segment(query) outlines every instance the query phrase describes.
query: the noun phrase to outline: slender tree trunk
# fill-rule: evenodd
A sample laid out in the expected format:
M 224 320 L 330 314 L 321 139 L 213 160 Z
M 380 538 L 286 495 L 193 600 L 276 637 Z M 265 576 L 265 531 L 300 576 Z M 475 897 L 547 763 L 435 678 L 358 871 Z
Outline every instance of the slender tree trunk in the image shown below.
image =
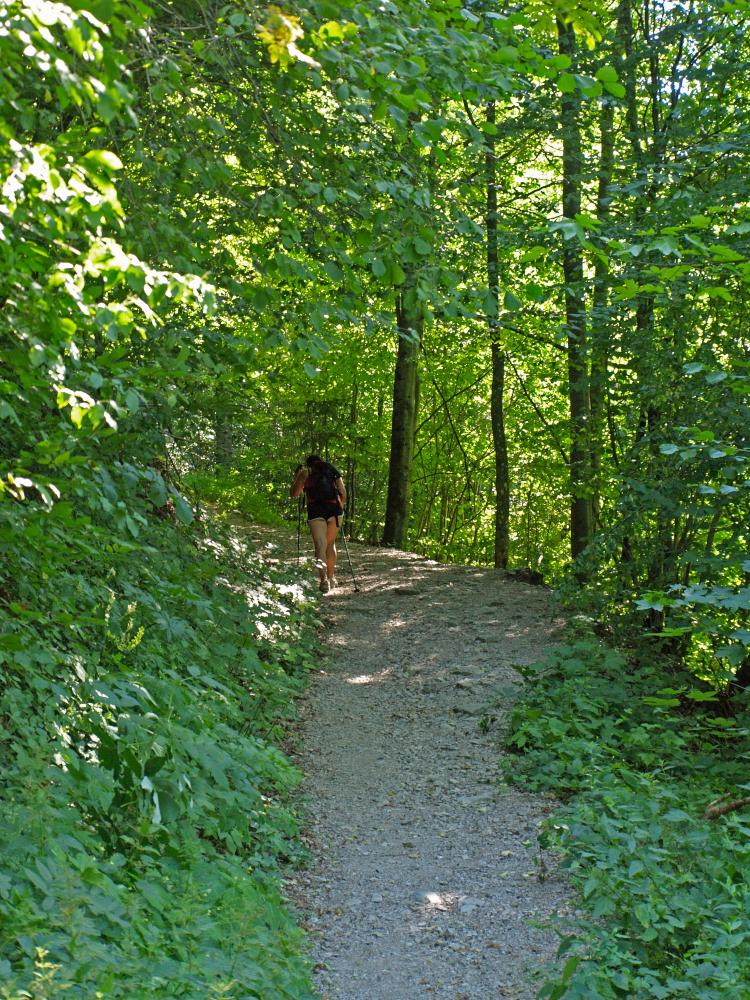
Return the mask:
M 402 548 L 408 527 L 412 465 L 418 408 L 419 386 L 419 356 L 423 324 L 421 308 L 412 289 L 406 286 L 397 299 L 396 316 L 399 338 L 394 383 L 388 489 L 382 544 Z
M 590 540 L 592 531 L 592 508 L 590 490 L 591 463 L 590 458 L 590 407 L 588 367 L 587 329 L 584 296 L 584 277 L 582 252 L 577 240 L 571 238 L 563 241 L 563 268 L 565 283 L 565 303 L 567 334 L 568 380 L 570 419 L 570 491 L 571 495 L 570 524 L 571 554 L 574 559 L 583 552 Z M 562 211 L 566 218 L 573 219 L 581 212 L 581 192 L 582 158 L 577 93 L 562 95 L 561 114 L 563 149 L 563 172 Z M 575 37 L 573 27 L 558 21 L 559 52 L 573 59 L 575 54 Z
M 504 417 L 505 355 L 500 342 L 499 315 L 500 304 L 497 218 L 497 175 L 495 149 L 496 143 L 495 136 L 488 134 L 486 138 L 485 168 L 487 203 L 486 201 L 487 267 L 488 289 L 493 308 L 488 311 L 488 322 L 491 350 L 492 373 L 490 413 L 495 459 L 494 565 L 498 568 L 507 568 L 509 553 L 509 522 L 510 488 L 507 443 Z M 487 122 L 494 126 L 496 120 L 496 107 L 494 101 L 487 104 Z
M 658 58 L 654 50 L 654 41 L 651 37 L 651 13 L 650 0 L 644 0 L 638 19 L 644 33 L 649 59 L 651 121 L 653 129 L 651 148 L 649 148 L 640 119 L 636 81 L 637 57 L 634 49 L 635 33 L 631 8 L 632 0 L 621 0 L 618 10 L 618 37 L 625 58 L 618 69 L 625 86 L 625 120 L 639 192 L 633 203 L 633 224 L 637 229 L 650 224 L 659 188 L 659 168 L 665 142 L 659 107 L 662 98 Z M 636 330 L 634 363 L 640 386 L 641 411 L 635 437 L 636 442 L 655 427 L 658 417 L 651 394 L 653 363 L 653 323 L 654 299 L 652 294 L 641 294 L 636 309 Z M 636 278 L 641 279 L 639 267 Z
M 605 439 L 607 428 L 609 373 L 609 352 L 610 338 L 608 305 L 609 291 L 609 265 L 606 257 L 597 257 L 595 264 L 594 285 L 592 309 L 590 394 L 591 418 L 591 429 L 592 515 L 595 523 L 599 516 L 599 500 L 602 484 L 602 461 L 605 450 Z M 597 200 L 597 219 L 604 224 L 609 217 L 611 180 L 614 162 L 614 103 L 609 99 L 602 107 L 600 114 L 600 155 Z
M 492 361 L 491 410 L 491 421 L 495 460 L 494 567 L 504 569 L 508 566 L 509 552 L 509 531 L 510 491 L 508 457 L 504 415 L 505 355 L 497 341 L 491 344 Z
M 214 454 L 215 464 L 223 468 L 228 468 L 231 464 L 234 452 L 234 446 L 231 422 L 225 415 L 217 414 L 214 421 Z
M 440 507 L 439 530 L 439 538 L 441 546 L 444 546 L 445 542 L 445 535 L 447 519 L 448 503 L 448 496 L 445 490 L 445 484 L 441 482 Z
M 358 385 L 355 373 L 352 389 L 352 396 L 350 408 L 349 429 L 350 440 L 352 444 L 347 462 L 346 477 L 347 502 L 346 509 L 346 526 L 349 536 L 352 535 L 356 517 L 356 492 L 357 488 L 356 471 L 356 454 L 350 454 L 356 451 L 357 436 L 356 431 L 358 416 Z

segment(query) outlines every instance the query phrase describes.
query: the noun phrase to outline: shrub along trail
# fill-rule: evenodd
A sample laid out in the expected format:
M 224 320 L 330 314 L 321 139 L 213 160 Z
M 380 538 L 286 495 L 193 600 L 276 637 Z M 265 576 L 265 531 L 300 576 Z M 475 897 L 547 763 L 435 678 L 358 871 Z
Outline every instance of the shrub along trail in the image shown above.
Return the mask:
M 311 831 L 318 846 L 317 862 L 300 887 L 319 971 L 318 987 L 326 1000 L 379 1000 L 529 998 L 535 994 L 526 977 L 555 954 L 555 935 L 531 926 L 566 908 L 565 888 L 538 853 L 537 830 L 553 802 L 499 784 L 496 728 L 514 698 L 515 664 L 536 661 L 560 627 L 548 591 L 515 580 L 498 571 L 443 565 L 408 553 L 351 547 L 362 592 L 354 593 L 342 550 L 339 560 L 340 590 L 323 599 L 328 658 L 315 678 L 306 708 L 304 762 Z M 275 532 L 272 538 L 291 556 L 290 542 Z

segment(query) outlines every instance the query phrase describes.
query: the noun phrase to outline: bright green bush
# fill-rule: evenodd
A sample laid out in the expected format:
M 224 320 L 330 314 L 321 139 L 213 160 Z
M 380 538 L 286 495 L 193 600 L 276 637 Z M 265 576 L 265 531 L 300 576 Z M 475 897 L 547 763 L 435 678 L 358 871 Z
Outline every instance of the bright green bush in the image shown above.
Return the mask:
M 266 495 L 262 494 L 254 477 L 235 468 L 218 470 L 214 473 L 200 472 L 191 472 L 186 481 L 190 487 L 203 502 L 216 505 L 223 511 L 237 511 L 250 521 L 266 524 L 280 525 L 285 523 L 279 513 L 279 496 L 285 497 L 288 493 L 289 482 L 276 485 L 275 490 L 269 489 Z M 294 505 L 287 503 L 287 509 L 296 512 L 296 501 Z
M 638 665 L 592 640 L 558 648 L 546 663 L 522 670 L 529 684 L 510 719 L 507 748 L 523 755 L 506 760 L 507 779 L 525 783 L 568 800 L 547 824 L 543 843 L 561 851 L 564 868 L 580 894 L 587 917 L 558 927 L 567 958 L 562 970 L 539 994 L 545 1000 L 614 1000 L 618 998 L 701 1000 L 750 997 L 750 894 L 745 874 L 750 856 L 750 816 L 741 810 L 713 820 L 702 819 L 706 806 L 723 792 L 746 789 L 750 737 L 747 714 L 730 717 L 715 712 L 717 701 L 705 703 L 711 693 L 695 689 L 688 675 L 668 675 Z

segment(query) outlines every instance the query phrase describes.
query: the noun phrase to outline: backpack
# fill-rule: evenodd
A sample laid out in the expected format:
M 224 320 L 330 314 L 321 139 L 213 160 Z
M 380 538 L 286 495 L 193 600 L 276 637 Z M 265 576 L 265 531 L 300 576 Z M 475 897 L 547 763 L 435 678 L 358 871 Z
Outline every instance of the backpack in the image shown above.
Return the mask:
M 340 475 L 337 469 L 327 463 L 316 463 L 305 489 L 309 501 L 328 503 L 339 503 L 340 499 L 335 484 Z

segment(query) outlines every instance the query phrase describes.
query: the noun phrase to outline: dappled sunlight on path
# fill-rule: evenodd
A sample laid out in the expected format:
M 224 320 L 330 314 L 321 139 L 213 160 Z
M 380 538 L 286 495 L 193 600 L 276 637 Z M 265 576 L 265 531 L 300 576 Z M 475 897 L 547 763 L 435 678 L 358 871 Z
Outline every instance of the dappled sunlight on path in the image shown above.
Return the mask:
M 495 570 L 442 565 L 408 553 L 351 546 L 360 592 L 356 594 L 339 565 L 340 590 L 322 599 L 328 657 L 314 680 L 306 708 L 304 764 L 311 833 L 318 847 L 316 864 L 298 883 L 319 972 L 319 988 L 325 1000 L 483 1000 L 500 997 L 528 1000 L 535 994 L 526 977 L 554 954 L 555 934 L 530 925 L 566 908 L 564 887 L 538 850 L 537 827 L 553 806 L 542 798 L 525 795 L 498 782 L 498 736 L 496 724 L 510 707 L 516 677 L 512 664 L 533 662 L 554 639 L 560 624 L 547 590 L 518 582 Z M 295 538 L 275 533 L 280 559 L 296 554 Z

